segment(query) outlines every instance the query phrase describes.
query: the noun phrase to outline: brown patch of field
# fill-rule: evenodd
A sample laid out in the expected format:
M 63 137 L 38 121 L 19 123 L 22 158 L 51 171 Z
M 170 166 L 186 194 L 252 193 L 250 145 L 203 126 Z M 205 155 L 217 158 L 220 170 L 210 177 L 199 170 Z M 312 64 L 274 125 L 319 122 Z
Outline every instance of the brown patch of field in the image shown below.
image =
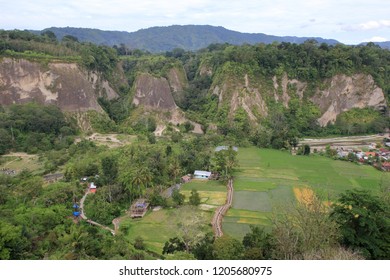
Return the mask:
M 331 201 L 323 201 L 323 204 L 328 208 L 332 206 L 333 204 L 333 202 Z
M 27 170 L 31 172 L 33 172 L 43 168 L 43 164 L 39 161 L 39 157 L 36 155 L 26 154 L 28 153 L 17 152 L 19 153 L 10 153 L 2 156 L 3 162 L 1 163 L 0 161 L 0 170 L 3 169 L 13 170 L 17 173 L 18 173 L 23 170 Z
M 98 145 L 105 145 L 111 148 L 119 147 L 125 145 L 132 143 L 136 138 L 137 137 L 133 135 L 113 134 L 107 134 L 93 133 L 93 134 L 85 138 L 88 140 L 92 141 Z M 79 142 L 83 139 L 82 138 L 78 138 L 74 141 L 77 143 Z

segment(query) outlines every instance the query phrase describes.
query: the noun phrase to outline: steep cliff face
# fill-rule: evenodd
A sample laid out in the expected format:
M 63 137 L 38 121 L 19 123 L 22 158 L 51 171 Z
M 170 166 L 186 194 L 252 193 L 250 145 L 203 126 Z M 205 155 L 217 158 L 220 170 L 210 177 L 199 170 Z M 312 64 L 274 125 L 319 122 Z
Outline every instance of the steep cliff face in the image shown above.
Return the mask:
M 170 86 L 169 85 L 168 80 L 162 77 L 158 78 L 146 73 L 141 73 L 137 78 L 135 82 L 135 95 L 133 100 L 133 104 L 137 106 L 143 106 L 146 108 L 164 110 L 168 110 L 173 109 L 177 107 L 173 98 Z
M 170 86 L 173 98 L 176 104 L 180 104 L 183 100 L 184 96 L 183 93 L 184 89 L 188 87 L 188 82 L 185 71 L 182 67 L 173 67 L 168 71 L 167 76 L 168 82 Z
M 356 74 L 350 77 L 345 75 L 338 75 L 325 82 L 328 86 L 323 90 L 318 89 L 312 100 L 316 104 L 318 105 L 321 111 L 322 115 L 318 120 L 321 126 L 323 126 L 329 123 L 333 123 L 339 114 L 353 108 L 361 108 L 372 107 L 378 110 L 384 110 L 388 106 L 382 89 L 378 87 L 373 79 L 371 75 Z
M 7 105 L 17 103 L 38 102 L 42 104 L 53 104 L 58 106 L 61 110 L 70 112 L 94 110 L 100 112 L 104 112 L 97 101 L 98 96 L 104 94 L 110 99 L 118 97 L 117 93 L 109 86 L 108 82 L 101 79 L 95 74 L 83 72 L 75 63 L 50 63 L 46 66 L 33 62 L 22 59 L 18 60 L 8 58 L 4 58 L 0 63 L 0 104 Z
M 238 108 L 243 108 L 252 121 L 260 121 L 262 117 L 267 116 L 269 108 L 267 104 L 271 101 L 281 102 L 286 108 L 293 95 L 302 99 L 306 96 L 311 96 L 309 99 L 318 106 L 321 112 L 321 117 L 317 120 L 322 127 L 335 121 L 338 115 L 353 108 L 363 108 L 370 107 L 380 110 L 385 110 L 388 105 L 383 90 L 376 85 L 372 76 L 364 74 L 356 74 L 351 76 L 341 75 L 337 75 L 327 80 L 323 81 L 321 86 L 308 94 L 308 83 L 293 79 L 289 79 L 285 73 L 281 78 L 273 77 L 272 81 L 262 80 L 262 78 L 250 77 L 245 73 L 239 77 L 237 76 L 226 75 L 222 77 L 217 77 L 218 81 L 214 83 L 210 91 L 219 97 L 219 107 L 228 106 L 229 110 L 229 116 L 232 117 Z
M 337 75 L 325 81 L 316 89 L 311 88 L 309 93 L 307 83 L 297 80 L 288 78 L 286 74 L 278 77 L 269 78 L 259 77 L 243 66 L 230 64 L 213 74 L 203 63 L 198 70 L 201 75 L 212 75 L 213 83 L 210 89 L 211 93 L 218 96 L 218 108 L 227 110 L 229 118 L 233 118 L 238 110 L 242 108 L 252 122 L 259 122 L 269 114 L 269 102 L 280 102 L 287 108 L 291 97 L 308 98 L 319 107 L 322 116 L 317 120 L 321 126 L 334 122 L 339 114 L 350 109 L 370 107 L 380 110 L 386 110 L 388 105 L 383 90 L 376 85 L 372 76 L 364 74 L 356 74 L 351 76 Z M 104 113 L 97 101 L 98 97 L 104 95 L 110 100 L 119 96 L 110 86 L 107 81 L 103 80 L 96 74 L 83 71 L 76 63 L 51 63 L 44 65 L 22 59 L 18 60 L 9 58 L 5 58 L 0 61 L 0 104 L 5 105 L 35 101 L 44 104 L 54 104 L 60 107 L 63 111 L 72 112 L 85 112 L 91 110 Z M 163 120 L 176 124 L 187 121 L 175 101 L 180 100 L 188 83 L 184 70 L 176 65 L 167 71 L 162 78 L 146 73 L 139 74 L 135 80 L 132 103 L 138 107 L 161 112 L 170 112 L 171 116 Z
M 304 93 L 307 88 L 307 84 L 304 82 L 299 81 L 295 79 L 288 79 L 287 74 L 284 74 L 279 82 L 276 76 L 272 78 L 274 90 L 274 97 L 275 101 L 283 103 L 284 106 L 287 107 L 289 102 L 291 98 L 290 94 L 292 93 L 295 94 L 301 98 L 303 98 Z
M 154 77 L 153 75 L 146 73 L 139 74 L 135 81 L 133 104 L 138 107 L 141 107 L 145 110 L 140 114 L 148 114 L 152 111 L 157 117 L 157 130 L 154 132 L 156 136 L 161 136 L 166 128 L 167 123 L 171 123 L 175 125 L 181 124 L 189 120 L 185 116 L 182 110 L 176 105 L 174 97 L 179 98 L 182 92 L 188 84 L 185 74 L 183 69 L 171 68 L 167 74 L 167 78 L 161 77 Z M 194 126 L 193 133 L 203 133 L 200 124 L 190 121 Z
M 266 103 L 263 98 L 262 93 L 265 89 L 260 86 L 255 84 L 253 85 L 246 73 L 241 79 L 235 80 L 227 79 L 220 85 L 217 84 L 213 89 L 213 93 L 219 97 L 219 108 L 228 104 L 229 108 L 229 117 L 233 117 L 235 113 L 239 108 L 243 108 L 251 120 L 254 121 L 262 117 L 268 116 L 268 109 Z
M 174 93 L 179 93 L 183 91 L 186 86 L 187 88 L 188 84 L 188 83 L 184 69 L 175 68 L 171 68 L 168 73 L 167 76 L 169 84 L 171 88 Z

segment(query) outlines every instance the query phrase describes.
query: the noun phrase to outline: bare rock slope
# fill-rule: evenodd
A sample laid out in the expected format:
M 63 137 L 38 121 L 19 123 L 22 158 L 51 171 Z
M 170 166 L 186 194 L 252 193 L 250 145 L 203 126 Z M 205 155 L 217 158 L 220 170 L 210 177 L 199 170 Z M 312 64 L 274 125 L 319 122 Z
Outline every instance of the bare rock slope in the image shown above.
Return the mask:
M 323 126 L 329 123 L 333 123 L 339 114 L 353 108 L 361 108 L 372 107 L 379 110 L 383 110 L 388 106 L 382 89 L 377 86 L 372 76 L 363 74 L 356 74 L 352 76 L 338 75 L 326 82 L 330 85 L 323 90 L 318 90 L 312 100 L 316 104 L 319 106 L 322 114 L 318 121 Z
M 218 96 L 219 100 L 219 108 L 227 105 L 229 109 L 229 118 L 233 117 L 238 108 L 243 108 L 246 112 L 250 120 L 258 122 L 265 116 L 267 116 L 269 108 L 266 103 L 273 101 L 282 103 L 286 108 L 293 94 L 301 99 L 305 96 L 311 96 L 310 100 L 319 107 L 322 116 L 317 120 L 322 127 L 330 123 L 334 123 L 338 115 L 353 108 L 365 108 L 369 107 L 379 110 L 385 110 L 388 105 L 383 90 L 377 86 L 372 76 L 365 74 L 355 74 L 351 76 L 343 75 L 336 75 L 330 79 L 323 81 L 321 86 L 314 91 L 314 94 L 307 94 L 307 83 L 294 79 L 289 79 L 285 73 L 280 79 L 273 77 L 272 81 L 261 81 L 257 78 L 244 73 L 243 77 L 231 79 L 228 75 L 219 79 L 220 82 L 214 84 L 211 89 L 212 93 Z
M 103 111 L 97 101 L 98 96 L 104 93 L 110 99 L 117 97 L 117 93 L 109 86 L 108 82 L 101 79 L 95 74 L 91 73 L 87 73 L 79 68 L 77 64 L 73 63 L 50 63 L 46 66 L 33 62 L 22 59 L 18 60 L 9 58 L 5 58 L 0 61 L 0 104 L 4 105 L 8 105 L 17 103 L 38 102 L 45 105 L 52 104 L 57 105 L 62 111 L 77 112 L 81 112 L 90 110 Z
M 141 73 L 137 78 L 135 82 L 135 95 L 133 100 L 133 104 L 137 106 L 141 105 L 148 108 L 164 110 L 168 110 L 173 109 L 177 107 L 173 98 L 169 84 L 167 79 L 162 77 L 158 78 L 146 73 Z

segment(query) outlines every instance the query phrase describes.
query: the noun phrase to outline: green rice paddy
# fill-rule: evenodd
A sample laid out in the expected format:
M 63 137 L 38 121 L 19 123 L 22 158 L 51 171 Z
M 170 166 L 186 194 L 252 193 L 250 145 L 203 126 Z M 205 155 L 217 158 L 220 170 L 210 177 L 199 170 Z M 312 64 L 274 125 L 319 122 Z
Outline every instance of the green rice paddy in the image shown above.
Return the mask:
M 390 180 L 390 174 L 378 171 L 370 166 L 360 165 L 348 162 L 335 160 L 316 155 L 304 156 L 293 156 L 288 152 L 251 147 L 249 148 L 240 148 L 238 152 L 239 167 L 235 173 L 233 206 L 228 212 L 223 221 L 223 229 L 225 233 L 240 239 L 249 231 L 249 224 L 256 224 L 266 226 L 270 225 L 269 217 L 280 208 L 287 207 L 295 202 L 293 187 L 310 187 L 322 200 L 336 200 L 338 195 L 348 189 L 357 188 L 378 191 L 381 180 L 386 181 Z
M 279 210 L 290 206 L 296 202 L 293 191 L 293 187 L 302 187 L 311 188 L 322 200 L 336 200 L 338 195 L 348 189 L 357 188 L 378 191 L 381 180 L 385 182 L 390 180 L 390 174 L 377 171 L 371 166 L 358 165 L 353 163 L 334 160 L 316 155 L 304 156 L 292 156 L 287 152 L 249 147 L 251 148 L 240 148 L 238 154 L 239 166 L 235 173 L 233 206 L 229 210 L 223 220 L 223 232 L 241 240 L 249 230 L 249 225 L 258 225 L 263 226 L 267 229 L 271 224 L 270 217 Z M 126 228 L 126 236 L 133 241 L 137 236 L 142 236 L 148 249 L 160 253 L 166 241 L 177 235 L 176 228 L 182 208 L 170 208 L 157 211 L 150 211 L 141 219 L 135 219 L 125 218 L 120 226 Z M 193 215 L 201 214 L 206 216 L 206 221 L 211 221 L 215 209 L 226 202 L 226 186 L 217 181 L 210 181 L 194 180 L 191 182 L 183 185 L 181 191 L 186 197 L 187 202 L 192 189 L 196 189 L 200 193 L 201 204 Z

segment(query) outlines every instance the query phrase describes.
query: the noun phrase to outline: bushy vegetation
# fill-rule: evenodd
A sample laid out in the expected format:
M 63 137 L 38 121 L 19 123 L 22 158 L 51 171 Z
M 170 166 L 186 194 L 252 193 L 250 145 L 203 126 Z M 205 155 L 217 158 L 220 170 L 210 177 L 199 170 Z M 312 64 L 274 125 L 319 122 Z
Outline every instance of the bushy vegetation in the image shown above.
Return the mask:
M 0 154 L 3 154 L 11 150 L 22 151 L 33 153 L 40 151 L 48 151 L 54 149 L 62 149 L 67 147 L 72 144 L 77 130 L 76 126 L 72 122 L 68 121 L 62 112 L 56 106 L 45 106 L 32 103 L 25 105 L 13 105 L 4 110 L 0 111 Z
M 348 191 L 340 196 L 338 202 L 331 208 L 325 205 L 318 198 L 314 197 L 309 204 L 302 203 L 278 212 L 271 220 L 272 225 L 266 228 L 256 225 L 250 225 L 250 229 L 241 241 L 226 234 L 219 238 L 215 238 L 210 234 L 205 235 L 188 249 L 179 236 L 171 238 L 165 244 L 162 254 L 174 254 L 181 251 L 192 254 L 196 259 L 205 260 L 237 260 L 241 259 L 254 260 L 277 259 L 300 259 L 313 260 L 345 259 L 349 260 L 370 259 L 388 259 L 390 242 L 386 234 L 390 221 L 388 205 L 384 205 L 384 200 L 374 196 L 371 192 L 355 191 Z

